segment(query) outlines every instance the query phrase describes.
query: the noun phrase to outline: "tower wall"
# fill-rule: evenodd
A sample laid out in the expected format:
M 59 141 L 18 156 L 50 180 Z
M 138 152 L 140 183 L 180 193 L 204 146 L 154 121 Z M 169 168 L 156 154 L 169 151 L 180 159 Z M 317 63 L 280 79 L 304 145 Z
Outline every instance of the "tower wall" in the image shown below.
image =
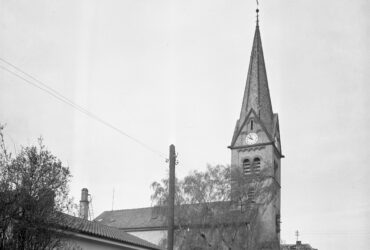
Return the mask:
M 246 177 L 246 181 L 251 183 L 251 185 L 257 181 L 257 194 L 255 207 L 256 205 L 258 208 L 258 215 L 255 227 L 253 230 L 256 235 L 256 239 L 260 245 L 264 246 L 264 249 L 279 249 L 280 234 L 278 229 L 277 220 L 280 215 L 280 160 L 275 153 L 275 149 L 273 145 L 257 145 L 255 146 L 237 149 L 232 149 L 232 168 L 243 168 L 243 161 L 245 158 L 252 159 L 258 156 L 261 160 L 261 177 L 260 181 L 252 177 Z
M 247 196 L 246 204 L 251 208 L 248 219 L 255 228 L 251 229 L 256 233 L 252 236 L 260 245 L 255 249 L 279 249 L 280 233 L 279 234 L 280 222 L 280 201 L 281 165 L 280 160 L 282 156 L 281 151 L 278 115 L 273 113 L 268 83 L 258 19 L 258 9 L 257 12 L 257 23 L 254 36 L 247 78 L 239 120 L 237 121 L 230 147 L 231 151 L 231 162 L 232 168 L 239 168 L 238 173 L 243 173 L 243 185 L 234 186 L 234 188 L 241 187 L 248 189 L 240 193 Z M 239 196 L 239 201 L 243 202 L 242 196 Z

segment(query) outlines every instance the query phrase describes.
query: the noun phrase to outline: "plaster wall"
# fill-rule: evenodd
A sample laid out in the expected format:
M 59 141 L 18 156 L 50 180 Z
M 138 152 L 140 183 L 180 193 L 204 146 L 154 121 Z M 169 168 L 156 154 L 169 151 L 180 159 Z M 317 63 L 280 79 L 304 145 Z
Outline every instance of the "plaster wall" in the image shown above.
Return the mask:
M 158 245 L 161 241 L 162 239 L 167 238 L 167 231 L 165 230 L 154 230 L 150 231 L 144 231 L 126 232 L 128 233 L 135 236 L 152 243 Z
M 70 235 L 66 237 L 65 238 L 64 240 L 66 244 L 67 244 L 65 248 L 69 249 L 82 250 L 103 250 L 101 249 L 108 250 L 144 250 L 147 248 L 138 247 L 134 246 L 130 247 L 131 246 L 125 246 L 121 244 L 117 243 L 113 241 L 105 240 L 101 241 L 98 237 L 95 241 L 94 237 L 84 238 L 86 237 L 81 237 L 74 235 Z

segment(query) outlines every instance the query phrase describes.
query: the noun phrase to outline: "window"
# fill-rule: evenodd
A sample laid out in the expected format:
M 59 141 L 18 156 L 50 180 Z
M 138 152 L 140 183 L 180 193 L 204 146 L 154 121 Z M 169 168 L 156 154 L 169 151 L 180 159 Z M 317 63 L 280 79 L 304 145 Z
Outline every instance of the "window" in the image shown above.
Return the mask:
M 248 175 L 251 174 L 251 165 L 249 159 L 244 159 L 243 164 L 243 169 L 244 175 Z
M 255 191 L 254 187 L 250 187 L 248 190 L 247 194 L 248 198 L 248 201 L 254 203 L 255 201 Z
M 254 124 L 252 119 L 250 122 L 250 129 L 253 130 Z
M 281 222 L 280 218 L 280 214 L 277 214 L 276 217 L 276 233 L 280 233 L 281 229 L 280 226 Z
M 261 169 L 261 163 L 260 158 L 256 157 L 255 159 L 254 157 L 253 166 L 253 170 L 255 174 L 259 174 Z

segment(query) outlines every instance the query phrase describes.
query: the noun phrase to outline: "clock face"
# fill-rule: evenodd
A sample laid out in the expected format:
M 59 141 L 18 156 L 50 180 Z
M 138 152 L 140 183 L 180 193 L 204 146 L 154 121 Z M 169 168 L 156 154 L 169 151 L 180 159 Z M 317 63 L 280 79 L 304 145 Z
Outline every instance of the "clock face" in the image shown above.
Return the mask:
M 255 133 L 249 133 L 248 135 L 247 133 L 246 140 L 246 144 L 248 145 L 252 145 L 256 143 L 257 143 L 258 139 L 258 135 Z

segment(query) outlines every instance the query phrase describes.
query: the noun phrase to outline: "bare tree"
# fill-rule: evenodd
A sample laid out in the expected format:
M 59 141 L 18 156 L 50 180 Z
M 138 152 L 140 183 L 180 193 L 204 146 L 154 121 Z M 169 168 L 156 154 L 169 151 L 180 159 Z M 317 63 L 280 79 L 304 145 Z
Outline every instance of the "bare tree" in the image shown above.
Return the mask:
M 68 212 L 72 207 L 72 201 L 68 197 L 68 185 L 71 175 L 68 167 L 63 166 L 60 160 L 59 160 L 47 150 L 40 139 L 38 145 L 22 148 L 18 154 L 13 157 L 7 150 L 4 142 L 3 131 L 3 127 L 0 126 L 0 229 L 0 249 L 52 249 L 62 244 L 61 235 L 61 230 L 57 228 L 63 223 L 62 220 L 61 212 Z
M 217 165 L 213 167 L 208 166 L 206 172 L 193 171 L 182 180 L 176 180 L 176 201 L 175 217 L 176 231 L 175 236 L 178 249 L 258 249 L 256 237 L 258 234 L 258 215 L 262 211 L 267 203 L 272 202 L 278 189 L 269 181 L 270 177 L 267 170 L 263 170 L 257 175 L 252 175 L 247 178 L 240 167 L 234 167 Z M 154 212 L 162 214 L 164 218 L 167 210 L 168 180 L 164 179 L 161 183 L 157 182 L 152 183 L 152 187 L 154 192 L 151 198 L 155 207 Z M 251 192 L 251 186 L 253 186 L 254 193 Z

